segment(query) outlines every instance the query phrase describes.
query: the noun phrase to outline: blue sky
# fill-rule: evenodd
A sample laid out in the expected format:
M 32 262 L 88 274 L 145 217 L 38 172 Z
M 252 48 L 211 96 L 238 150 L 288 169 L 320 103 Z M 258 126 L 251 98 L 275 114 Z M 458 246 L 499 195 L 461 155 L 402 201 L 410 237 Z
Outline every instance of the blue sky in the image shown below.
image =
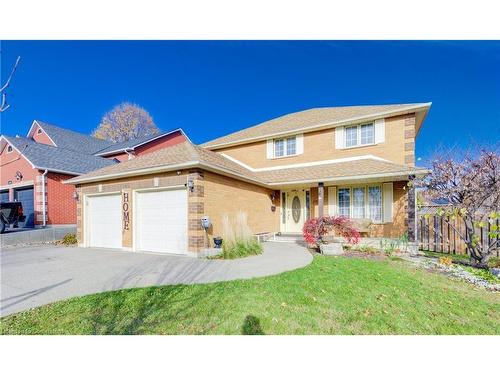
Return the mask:
M 12 107 L 1 116 L 2 134 L 25 135 L 33 119 L 38 119 L 88 134 L 97 126 L 102 115 L 120 102 L 127 101 L 139 104 L 150 112 L 158 126 L 163 130 L 182 127 L 196 144 L 281 115 L 313 107 L 328 106 L 423 102 L 433 101 L 433 105 L 417 141 L 417 157 L 422 158 L 421 165 L 443 145 L 465 147 L 470 144 L 491 144 L 500 140 L 500 41 L 430 41 L 424 42 L 408 41 L 2 41 L 2 77 L 6 75 L 17 55 L 23 56 L 9 92 Z

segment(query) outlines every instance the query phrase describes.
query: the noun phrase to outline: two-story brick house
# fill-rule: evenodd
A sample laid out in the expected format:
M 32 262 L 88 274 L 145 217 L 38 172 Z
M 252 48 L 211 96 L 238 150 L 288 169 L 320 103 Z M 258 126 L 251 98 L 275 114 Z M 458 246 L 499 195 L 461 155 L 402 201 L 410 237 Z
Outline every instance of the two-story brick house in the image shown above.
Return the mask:
M 63 181 L 118 162 L 146 154 L 187 140 L 184 133 L 179 129 L 119 143 L 113 143 L 40 121 L 34 120 L 26 137 L 1 135 L 0 140 L 0 201 L 22 201 L 27 220 L 19 225 L 27 227 L 76 224 L 76 211 L 75 188 L 71 185 L 63 184 Z
M 430 103 L 414 104 L 317 108 L 283 116 L 211 141 L 199 146 L 186 142 L 119 164 L 106 167 L 68 181 L 78 187 L 77 234 L 81 245 L 196 255 L 212 244 L 213 237 L 222 234 L 222 219 L 224 215 L 234 216 L 238 211 L 246 212 L 253 233 L 299 233 L 308 217 L 327 215 L 341 215 L 372 220 L 368 237 L 400 237 L 407 231 L 411 240 L 414 234 L 415 217 L 414 213 L 415 199 L 410 182 L 415 176 L 427 173 L 424 169 L 415 167 L 415 141 L 430 107 Z M 206 215 L 212 224 L 205 232 L 199 220 Z

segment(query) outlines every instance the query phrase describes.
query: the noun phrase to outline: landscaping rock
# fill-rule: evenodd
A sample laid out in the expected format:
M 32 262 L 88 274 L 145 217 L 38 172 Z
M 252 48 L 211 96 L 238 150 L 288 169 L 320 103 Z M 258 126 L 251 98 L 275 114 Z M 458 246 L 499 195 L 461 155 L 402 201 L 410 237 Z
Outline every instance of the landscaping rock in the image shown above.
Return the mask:
M 418 248 L 418 244 L 414 243 L 408 243 L 408 244 L 405 249 L 407 253 L 411 256 L 418 256 L 419 250 Z
M 492 268 L 491 271 L 491 273 L 497 277 L 499 277 L 500 279 L 500 268 Z
M 333 243 L 321 244 L 320 245 L 320 250 L 322 254 L 327 255 L 340 255 L 344 254 L 342 243 L 338 242 L 331 242 Z
M 463 280 L 478 287 L 485 288 L 486 290 L 498 292 L 500 291 L 500 284 L 496 283 L 492 283 L 478 276 L 474 275 L 459 265 L 447 265 L 439 263 L 438 259 L 419 256 L 415 257 L 407 257 L 405 259 L 418 266 L 431 271 L 437 271 L 446 275 L 451 278 Z

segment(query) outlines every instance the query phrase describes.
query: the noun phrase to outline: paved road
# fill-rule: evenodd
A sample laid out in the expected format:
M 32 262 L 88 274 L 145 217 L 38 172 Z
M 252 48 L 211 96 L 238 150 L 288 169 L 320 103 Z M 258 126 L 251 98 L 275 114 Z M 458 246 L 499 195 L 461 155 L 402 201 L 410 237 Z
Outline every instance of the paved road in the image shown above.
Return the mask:
M 312 255 L 304 248 L 294 243 L 275 243 L 269 242 L 264 244 L 263 255 L 234 260 L 212 260 L 191 258 L 178 256 L 128 252 L 108 249 L 65 247 L 51 245 L 5 248 L 1 249 L 1 286 L 0 315 L 6 315 L 71 297 L 132 287 L 173 284 L 190 284 L 250 278 L 271 275 L 306 266 L 312 261 Z

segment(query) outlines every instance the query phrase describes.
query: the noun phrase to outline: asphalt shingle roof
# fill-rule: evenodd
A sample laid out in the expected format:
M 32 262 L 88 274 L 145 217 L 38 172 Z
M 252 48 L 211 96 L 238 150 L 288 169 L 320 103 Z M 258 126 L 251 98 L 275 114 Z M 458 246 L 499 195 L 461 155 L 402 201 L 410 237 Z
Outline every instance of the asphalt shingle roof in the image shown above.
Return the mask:
M 365 117 L 367 118 L 379 116 L 389 113 L 396 113 L 417 108 L 425 108 L 429 106 L 429 103 L 411 104 L 376 105 L 356 106 L 315 108 L 289 114 L 279 117 L 210 141 L 201 145 L 202 147 L 213 148 L 223 145 L 228 145 L 255 139 L 270 137 L 276 134 L 298 131 L 311 131 L 316 128 L 330 124 L 342 123 Z
M 240 176 L 264 185 L 280 183 L 289 184 L 297 181 L 314 180 L 329 180 L 337 178 L 352 177 L 367 175 L 399 175 L 403 176 L 415 173 L 425 173 L 426 169 L 402 165 L 382 160 L 370 158 L 356 160 L 336 162 L 316 166 L 285 168 L 269 171 L 253 171 L 217 153 L 192 144 L 191 142 L 186 141 L 179 144 L 159 150 L 149 154 L 100 169 L 74 179 L 69 182 L 76 183 L 80 181 L 97 179 L 104 180 L 115 178 L 121 174 L 132 175 L 136 172 L 151 168 L 177 166 L 182 169 L 184 164 L 199 163 L 201 168 L 205 166 L 212 167 L 218 170 L 222 169 L 234 175 Z
M 123 173 L 142 170 L 142 169 L 181 164 L 198 162 L 225 169 L 236 174 L 239 174 L 251 179 L 258 180 L 255 174 L 238 164 L 231 161 L 223 156 L 195 145 L 188 141 L 184 141 L 176 145 L 164 148 L 154 152 L 113 165 L 92 172 L 80 177 L 88 178 L 104 176 L 111 174 Z
M 22 137 L 3 136 L 39 169 L 45 169 L 68 172 L 75 174 L 84 174 L 97 169 L 116 164 L 115 161 L 87 154 L 85 154 L 64 148 L 51 146 L 35 142 L 30 139 Z
M 103 140 L 66 129 L 37 120 L 36 121 L 55 143 L 57 147 L 70 150 L 76 151 L 82 154 L 87 154 L 91 155 L 96 153 L 113 144 L 109 141 Z
M 125 149 L 132 149 L 136 146 L 143 143 L 148 141 L 162 136 L 173 132 L 163 132 L 152 135 L 142 137 L 126 141 L 112 144 L 96 153 L 99 154 L 105 154 Z
M 319 181 L 328 179 L 343 178 L 354 178 L 362 176 L 377 175 L 395 175 L 393 174 L 407 175 L 425 171 L 425 169 L 411 166 L 402 165 L 387 161 L 369 158 L 364 159 L 336 162 L 328 164 L 304 167 L 288 168 L 284 168 L 270 171 L 256 172 L 259 178 L 269 183 L 285 183 L 293 181 Z

